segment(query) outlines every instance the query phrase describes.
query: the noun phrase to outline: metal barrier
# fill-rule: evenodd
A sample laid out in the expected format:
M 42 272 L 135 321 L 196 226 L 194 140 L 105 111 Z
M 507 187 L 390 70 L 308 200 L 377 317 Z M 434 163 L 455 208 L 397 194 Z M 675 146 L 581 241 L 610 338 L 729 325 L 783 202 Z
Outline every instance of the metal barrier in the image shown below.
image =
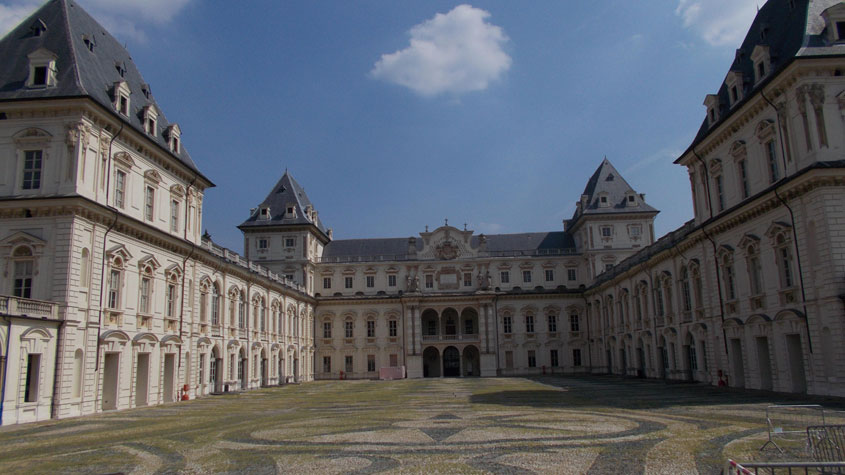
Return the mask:
M 796 441 L 806 440 L 807 428 L 813 426 L 825 426 L 824 408 L 819 405 L 771 405 L 766 408 L 766 418 L 768 433 L 768 439 L 759 450 L 763 450 L 770 444 L 784 454 L 784 450 L 776 443 L 775 438 Z M 809 449 L 809 441 L 806 449 Z
M 845 473 L 845 462 L 766 462 L 738 463 L 729 459 L 722 473 L 735 475 L 780 474 L 786 474 L 801 473 L 808 474 L 812 473 L 831 474 L 840 474 Z
M 811 426 L 807 428 L 807 436 L 808 442 L 812 450 L 814 460 L 822 462 L 845 462 L 845 425 L 831 425 L 827 426 Z

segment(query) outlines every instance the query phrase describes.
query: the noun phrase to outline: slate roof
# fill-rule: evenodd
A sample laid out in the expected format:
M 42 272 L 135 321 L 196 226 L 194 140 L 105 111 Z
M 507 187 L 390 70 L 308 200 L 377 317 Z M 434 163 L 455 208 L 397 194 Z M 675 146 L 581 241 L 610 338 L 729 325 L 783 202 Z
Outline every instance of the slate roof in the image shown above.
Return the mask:
M 574 213 L 571 223 L 573 224 L 584 215 L 595 215 L 629 213 L 658 213 L 658 210 L 647 204 L 643 198 L 638 194 L 633 189 L 615 168 L 608 159 L 605 157 L 595 172 L 588 181 L 582 195 L 587 197 L 586 204 Z M 600 206 L 600 196 L 606 193 L 608 200 L 608 206 Z M 628 203 L 628 195 L 634 195 L 634 203 Z
M 488 253 L 495 253 L 511 251 L 523 252 L 527 254 L 541 254 L 545 251 L 548 253 L 562 249 L 575 250 L 575 245 L 572 236 L 565 232 L 539 232 L 529 233 L 485 235 L 487 240 L 486 249 Z M 408 238 L 385 238 L 381 239 L 363 239 L 335 240 L 325 246 L 323 256 L 328 259 L 362 257 L 389 256 L 398 260 L 406 259 L 408 255 Z M 480 244 L 480 234 L 471 237 L 471 246 L 476 249 Z M 423 240 L 417 237 L 416 246 L 418 251 L 423 249 Z
M 842 3 L 842 0 L 793 0 L 794 8 L 789 8 L 790 0 L 768 0 L 760 9 L 737 53 L 728 73 L 736 71 L 742 73 L 744 85 L 743 99 L 729 109 L 730 100 L 728 88 L 724 80 L 717 93 L 719 100 L 719 120 L 710 126 L 706 116 L 692 144 L 675 162 L 676 163 L 707 136 L 711 130 L 714 130 L 775 77 L 795 59 L 822 56 L 845 55 L 845 43 L 829 44 L 823 34 L 825 23 L 820 14 L 829 7 Z M 755 84 L 754 63 L 750 57 L 756 45 L 768 45 L 771 59 L 770 71 L 764 79 Z
M 249 229 L 272 226 L 295 225 L 314 225 L 327 237 L 328 231 L 318 216 L 316 222 L 312 222 L 305 212 L 307 207 L 315 208 L 308 197 L 303 187 L 294 179 L 287 169 L 281 179 L 277 182 L 264 200 L 252 213 L 249 218 L 238 227 L 242 229 Z M 296 209 L 296 217 L 290 217 L 285 215 L 286 207 L 292 203 Z M 260 209 L 269 207 L 271 215 L 269 219 L 259 219 Z
M 144 80 L 128 52 L 117 40 L 75 2 L 71 0 L 50 0 L 0 40 L 0 102 L 52 98 L 89 97 L 122 121 L 145 135 L 142 120 L 142 109 L 148 105 L 155 105 L 158 113 L 157 124 L 159 131 L 156 137 L 146 136 L 170 155 L 213 185 L 199 170 L 187 151 L 182 146 L 179 155 L 171 153 L 163 132 L 170 124 L 156 103 L 149 86 Z M 29 61 L 27 55 L 42 47 L 57 55 L 57 83 L 55 87 L 39 88 L 27 88 L 25 84 L 29 73 Z M 129 117 L 118 114 L 113 105 L 112 95 L 114 84 L 121 80 L 126 82 L 131 91 Z M 36 37 L 30 28 L 40 20 L 47 29 Z M 85 38 L 94 43 L 92 51 L 86 46 Z M 124 71 L 123 78 L 118 71 L 118 64 Z

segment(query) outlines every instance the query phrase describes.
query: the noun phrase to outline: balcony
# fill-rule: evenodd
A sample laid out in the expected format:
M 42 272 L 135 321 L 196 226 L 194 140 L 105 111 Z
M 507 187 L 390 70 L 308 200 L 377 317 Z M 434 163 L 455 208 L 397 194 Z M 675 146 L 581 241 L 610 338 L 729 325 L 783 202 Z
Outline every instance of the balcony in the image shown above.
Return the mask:
M 19 316 L 24 316 L 34 318 L 43 318 L 59 320 L 59 305 L 52 302 L 9 296 L 0 296 L 0 314 Z
M 446 342 L 469 341 L 479 341 L 480 337 L 478 334 L 457 334 L 455 335 L 422 335 L 422 340 L 426 342 Z

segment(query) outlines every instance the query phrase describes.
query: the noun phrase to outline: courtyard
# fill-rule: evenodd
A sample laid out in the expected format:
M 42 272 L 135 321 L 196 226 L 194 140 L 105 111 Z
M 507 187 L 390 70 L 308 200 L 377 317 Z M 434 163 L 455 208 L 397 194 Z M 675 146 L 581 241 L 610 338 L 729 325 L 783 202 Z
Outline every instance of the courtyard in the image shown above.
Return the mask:
M 602 377 L 539 377 L 535 378 L 435 379 L 388 381 L 325 381 L 209 397 L 192 401 L 0 429 L 0 473 L 83 472 L 87 473 L 220 472 L 257 473 L 431 473 L 513 473 L 536 472 L 573 473 L 717 473 L 727 457 L 743 460 L 764 460 L 777 451 L 757 451 L 767 439 L 765 416 L 768 404 L 823 404 L 830 409 L 828 423 L 835 423 L 843 401 L 792 397 L 781 394 L 748 392 L 698 385 Z

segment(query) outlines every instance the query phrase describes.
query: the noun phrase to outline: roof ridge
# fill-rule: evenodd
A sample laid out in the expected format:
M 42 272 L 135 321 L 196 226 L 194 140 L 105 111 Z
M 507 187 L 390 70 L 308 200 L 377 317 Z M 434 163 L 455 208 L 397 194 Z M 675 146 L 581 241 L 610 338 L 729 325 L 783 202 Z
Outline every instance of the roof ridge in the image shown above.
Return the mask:
M 77 86 L 84 94 L 89 95 L 89 91 L 85 87 L 82 81 L 79 69 L 79 65 L 77 59 L 77 53 L 71 32 L 71 28 L 68 0 L 53 0 L 60 3 L 60 7 L 64 17 L 66 38 L 69 48 L 69 52 L 71 56 L 71 62 L 70 62 L 73 73 L 74 80 Z

